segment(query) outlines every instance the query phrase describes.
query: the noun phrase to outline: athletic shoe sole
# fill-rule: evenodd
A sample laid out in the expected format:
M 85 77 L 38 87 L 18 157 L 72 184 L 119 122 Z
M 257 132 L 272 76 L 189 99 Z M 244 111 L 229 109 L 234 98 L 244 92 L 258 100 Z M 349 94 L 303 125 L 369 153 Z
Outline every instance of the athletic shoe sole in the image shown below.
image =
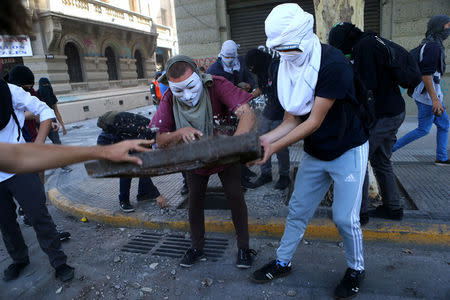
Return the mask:
M 249 265 L 237 264 L 236 267 L 240 269 L 247 269 L 251 267 L 251 265 Z
M 194 263 L 189 265 L 190 264 L 186 264 L 180 263 L 180 266 L 183 267 L 187 268 L 191 267 L 197 262 L 201 261 L 202 262 L 206 261 L 208 259 L 206 258 L 201 258 L 199 259 L 194 262 Z
M 127 213 L 132 212 L 136 211 L 135 210 L 134 208 L 132 209 L 127 209 L 121 208 L 122 211 Z
M 277 278 L 285 277 L 286 276 L 290 274 L 291 272 L 290 270 L 289 272 L 283 273 L 279 275 L 278 276 L 271 279 L 261 280 L 256 279 L 252 276 L 249 277 L 250 280 L 255 283 L 260 284 L 266 283 L 271 281 Z

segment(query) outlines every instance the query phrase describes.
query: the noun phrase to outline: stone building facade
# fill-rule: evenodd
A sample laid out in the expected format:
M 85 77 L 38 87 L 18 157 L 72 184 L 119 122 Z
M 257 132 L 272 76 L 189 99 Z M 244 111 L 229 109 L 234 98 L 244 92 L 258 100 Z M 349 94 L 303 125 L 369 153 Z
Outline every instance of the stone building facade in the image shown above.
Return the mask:
M 24 57 L 20 60 L 33 71 L 37 82 L 42 77 L 49 78 L 60 103 L 59 108 L 65 121 L 70 122 L 95 117 L 109 110 L 125 110 L 140 106 L 152 104 L 149 92 L 149 84 L 153 79 L 154 73 L 169 57 L 177 52 L 177 42 L 172 0 L 37 0 L 27 2 L 35 20 L 32 34 L 30 34 L 33 56 Z M 163 53 L 158 56 L 156 52 Z
M 297 2 L 307 11 L 314 14 L 314 0 L 298 0 L 294 1 L 250 0 L 246 1 L 228 0 L 175 0 L 175 9 L 179 40 L 179 49 L 180 53 L 192 56 L 199 65 L 208 67 L 215 60 L 223 42 L 228 39 L 240 40 L 241 45 L 245 51 L 248 47 L 257 47 L 265 44 L 264 35 L 264 20 L 273 6 L 287 2 Z M 434 15 L 441 14 L 450 14 L 450 1 L 446 0 L 365 0 L 364 20 L 366 28 L 376 31 L 384 37 L 391 39 L 409 50 L 417 46 L 425 34 L 427 21 Z M 450 107 L 450 68 L 447 68 L 447 72 L 443 77 L 441 83 L 447 107 Z M 416 113 L 416 106 L 413 100 L 406 95 L 404 90 L 407 113 L 412 114 Z M 450 38 L 445 41 L 447 64 L 450 64 Z

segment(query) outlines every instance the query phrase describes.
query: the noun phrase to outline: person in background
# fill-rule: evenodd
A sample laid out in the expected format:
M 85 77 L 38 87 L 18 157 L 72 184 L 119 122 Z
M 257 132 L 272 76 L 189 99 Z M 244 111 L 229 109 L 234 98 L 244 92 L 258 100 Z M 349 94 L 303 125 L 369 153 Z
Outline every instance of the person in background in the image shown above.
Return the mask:
M 202 74 L 206 73 L 206 70 L 203 66 L 199 68 L 199 70 Z
M 221 76 L 225 78 L 236 86 L 248 92 L 252 92 L 255 87 L 255 84 L 252 75 L 246 67 L 244 57 L 238 55 L 237 51 L 240 46 L 231 40 L 226 40 L 223 44 L 217 60 L 205 72 L 212 75 Z M 249 179 L 257 175 L 246 166 L 242 164 L 241 169 L 241 184 L 245 187 L 252 187 L 252 184 Z M 253 95 L 251 96 L 255 97 L 258 95 Z
M 145 200 L 155 199 L 157 204 L 162 208 L 166 206 L 166 202 L 165 198 L 161 195 L 157 187 L 153 183 L 150 177 L 139 177 L 138 189 L 138 193 L 136 199 L 138 202 L 147 201 Z M 121 177 L 119 180 L 119 205 L 121 210 L 127 213 L 135 211 L 134 207 L 130 204 L 130 193 L 132 178 L 130 177 Z M 123 138 L 114 134 L 102 131 L 97 139 L 97 144 L 102 146 L 115 144 L 124 140 Z
M 39 79 L 39 88 L 37 92 L 39 99 L 47 104 L 55 113 L 56 119 L 59 123 L 63 133 L 65 136 L 67 133 L 64 122 L 58 109 L 58 105 L 57 104 L 58 100 L 55 95 L 49 79 L 44 77 Z M 53 131 L 53 130 L 49 132 L 49 137 L 53 144 L 61 144 L 59 136 L 58 131 Z
M 422 75 L 422 81 L 414 90 L 412 97 L 415 101 L 418 109 L 418 127 L 408 133 L 397 141 L 393 148 L 393 152 L 426 135 L 430 132 L 433 122 L 437 128 L 436 142 L 437 142 L 435 165 L 450 166 L 450 160 L 447 152 L 449 125 L 448 113 L 443 101 L 443 94 L 440 84 L 441 78 L 445 73 L 446 66 L 445 61 L 445 49 L 442 42 L 450 36 L 450 17 L 447 15 L 439 15 L 433 17 L 429 20 L 425 37 L 420 44 L 419 65 Z
M 248 51 L 245 57 L 246 66 L 252 73 L 256 74 L 259 88 L 267 98 L 266 104 L 262 113 L 259 117 L 258 132 L 262 135 L 274 129 L 280 125 L 283 119 L 284 114 L 284 110 L 278 99 L 277 88 L 277 79 L 279 64 L 279 59 L 272 59 L 271 55 L 259 49 L 253 49 Z M 275 185 L 275 189 L 283 190 L 289 186 L 290 182 L 289 174 L 290 170 L 290 164 L 289 149 L 285 148 L 276 153 L 278 161 L 278 167 L 279 179 Z M 261 174 L 253 184 L 252 188 L 256 188 L 272 181 L 272 166 L 270 158 L 265 164 L 261 165 Z
M 15 280 L 29 263 L 28 249 L 25 243 L 17 220 L 15 199 L 23 209 L 25 214 L 30 218 L 33 228 L 36 232 L 37 238 L 42 250 L 49 256 L 50 263 L 55 270 L 55 277 L 64 282 L 71 280 L 74 276 L 74 268 L 66 264 L 67 258 L 61 247 L 61 242 L 55 225 L 47 209 L 45 192 L 44 187 L 37 173 L 15 174 L 0 172 L 0 220 L 0 227 L 5 246 L 13 262 L 4 272 L 3 281 Z M 47 105 L 31 95 L 22 88 L 12 84 L 8 84 L 1 79 L 0 84 L 0 142 L 16 144 L 25 143 L 21 131 L 25 117 L 25 111 L 29 111 L 40 118 L 40 128 L 35 143 L 43 144 L 48 134 L 51 124 L 51 119 L 55 117 L 54 113 Z
M 379 206 L 374 210 L 369 211 L 369 177 L 367 172 L 364 182 L 360 215 L 360 221 L 363 226 L 369 222 L 369 216 L 394 220 L 401 220 L 403 216 L 403 209 L 391 160 L 392 148 L 396 141 L 396 135 L 405 117 L 405 102 L 401 94 L 398 82 L 389 66 L 390 56 L 386 46 L 379 41 L 379 37 L 373 32 L 363 32 L 352 23 L 342 22 L 332 28 L 329 34 L 329 43 L 340 50 L 352 60 L 354 69 L 368 90 L 373 91 L 374 99 L 375 113 L 377 121 L 369 133 L 369 160 L 378 183 L 383 204 Z
M 159 106 L 159 104 L 164 93 L 167 89 L 167 86 L 161 83 L 157 80 L 159 77 L 165 73 L 165 71 L 161 72 L 156 72 L 154 76 L 154 80 L 152 82 L 150 86 L 150 90 L 153 100 L 153 102 L 157 110 Z

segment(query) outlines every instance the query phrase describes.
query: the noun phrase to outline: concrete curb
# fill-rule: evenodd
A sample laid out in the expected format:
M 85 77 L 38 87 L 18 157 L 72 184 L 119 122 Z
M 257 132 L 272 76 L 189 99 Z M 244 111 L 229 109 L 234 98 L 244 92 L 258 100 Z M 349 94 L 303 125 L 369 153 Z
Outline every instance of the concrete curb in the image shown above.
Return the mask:
M 376 222 L 369 222 L 370 226 L 364 227 L 363 232 L 364 240 L 379 241 L 385 241 L 407 243 L 432 244 L 446 246 L 450 246 L 450 226 L 447 224 L 416 220 L 412 221 L 405 220 L 401 222 L 385 221 L 378 221 Z M 85 216 L 88 220 L 120 227 L 128 227 L 158 229 L 168 229 L 189 231 L 189 221 L 147 220 L 146 216 L 142 213 L 126 214 L 119 213 L 106 209 L 96 208 L 81 204 L 73 203 L 55 188 L 48 191 L 48 195 L 51 202 L 59 209 L 73 216 L 81 218 Z M 266 218 L 263 220 L 249 216 L 249 231 L 251 235 L 260 236 L 268 236 L 281 237 L 284 231 L 285 223 L 285 218 Z M 338 232 L 333 222 L 328 218 L 313 218 L 309 224 L 305 233 L 305 238 L 333 240 L 341 240 Z M 234 233 L 234 227 L 231 220 L 222 216 L 205 216 L 205 228 L 207 232 L 228 233 Z

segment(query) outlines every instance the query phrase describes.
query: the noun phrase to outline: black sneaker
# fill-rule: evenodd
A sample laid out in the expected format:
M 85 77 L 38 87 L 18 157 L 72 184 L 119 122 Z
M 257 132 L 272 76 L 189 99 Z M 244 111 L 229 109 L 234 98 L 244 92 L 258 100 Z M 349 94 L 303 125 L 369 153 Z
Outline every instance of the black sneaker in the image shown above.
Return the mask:
M 367 212 L 363 213 L 360 213 L 360 224 L 361 226 L 365 226 L 369 221 L 369 213 Z
M 236 266 L 241 269 L 246 269 L 251 267 L 253 262 L 253 256 L 257 256 L 257 252 L 255 250 L 246 248 L 240 248 L 238 251 Z
M 65 241 L 70 239 L 71 238 L 71 234 L 68 232 L 58 231 L 58 237 L 60 240 L 61 241 Z
M 5 282 L 13 280 L 19 277 L 20 274 L 25 267 L 30 263 L 28 259 L 26 262 L 22 263 L 14 263 L 8 266 L 8 268 L 4 270 L 4 274 L 3 279 Z
M 286 189 L 290 185 L 291 181 L 289 177 L 290 176 L 280 176 L 278 181 L 277 182 L 274 187 L 275 189 L 282 190 Z
M 251 170 L 247 166 L 243 165 L 241 165 L 241 177 L 247 179 L 247 180 L 253 177 L 256 177 L 257 175 L 256 173 Z
M 291 271 L 291 263 L 284 267 L 278 264 L 276 260 L 272 261 L 256 271 L 250 276 L 250 280 L 256 283 L 265 283 L 270 281 L 276 278 L 287 276 Z
M 188 188 L 186 184 L 184 184 L 180 191 L 181 195 L 185 195 L 189 193 L 189 192 Z
M 250 185 L 244 187 L 250 188 L 252 189 L 257 188 L 268 183 L 272 181 L 272 177 L 271 175 L 263 174 L 261 176 L 257 178 L 255 182 L 253 183 L 250 182 Z
M 359 271 L 349 268 L 348 268 L 343 278 L 335 290 L 334 295 L 336 299 L 350 299 L 356 297 L 359 292 L 361 283 L 365 276 L 365 271 Z
M 189 248 L 184 255 L 184 256 L 180 262 L 180 266 L 185 267 L 191 267 L 195 262 L 200 261 L 206 261 L 207 259 L 203 251 L 204 250 L 201 250 L 193 248 Z
M 55 273 L 55 277 L 61 281 L 63 282 L 70 281 L 74 276 L 74 268 L 66 264 L 64 264 L 57 267 L 56 266 Z
M 381 218 L 395 220 L 402 220 L 403 216 L 403 208 L 397 209 L 398 210 L 393 210 L 383 205 L 380 205 L 374 210 L 369 211 L 369 216 L 377 218 Z
M 129 203 L 131 202 L 120 201 L 120 206 L 121 210 L 128 213 L 128 212 L 132 212 L 135 211 L 134 207 Z
M 448 159 L 445 161 L 437 160 L 436 158 L 435 163 L 436 165 L 445 166 L 450 166 L 450 159 Z

